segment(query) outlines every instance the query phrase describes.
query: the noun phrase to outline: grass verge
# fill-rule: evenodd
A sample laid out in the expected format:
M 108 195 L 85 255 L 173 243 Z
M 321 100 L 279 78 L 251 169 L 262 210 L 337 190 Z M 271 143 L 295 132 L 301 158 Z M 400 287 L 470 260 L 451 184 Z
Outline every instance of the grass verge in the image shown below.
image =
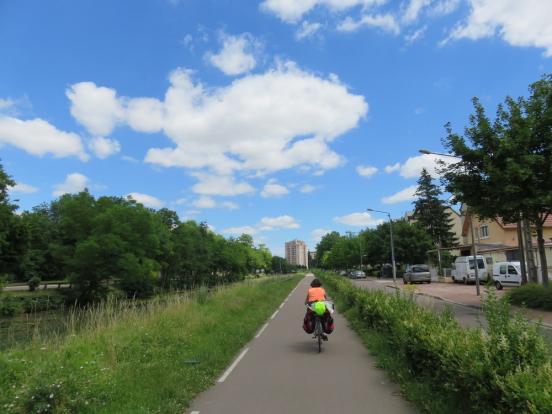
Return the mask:
M 549 347 L 538 328 L 518 315 L 511 317 L 507 301 L 497 300 L 491 288 L 486 296 L 483 309 L 487 320 L 487 329 L 464 329 L 459 325 L 450 311 L 438 314 L 417 304 L 412 295 L 397 293 L 393 295 L 380 291 L 367 291 L 354 286 L 348 281 L 333 274 L 318 272 L 317 276 L 321 278 L 341 310 L 369 348 L 376 356 L 381 367 L 385 368 L 401 387 L 403 394 L 425 412 L 434 413 L 552 413 L 552 361 Z
M 9 349 L 0 354 L 0 412 L 12 413 L 182 413 L 196 395 L 210 386 L 239 350 L 246 344 L 302 277 L 298 275 L 293 277 L 266 278 L 258 281 L 250 281 L 209 291 L 201 289 L 193 294 L 170 295 L 155 299 L 146 304 L 134 305 L 130 302 L 111 302 L 86 311 L 85 323 L 65 336 L 44 341 L 38 340 L 22 349 Z
M 506 294 L 512 304 L 520 306 L 525 306 L 529 308 L 540 309 L 552 311 L 552 288 L 537 284 L 527 284 L 510 291 Z

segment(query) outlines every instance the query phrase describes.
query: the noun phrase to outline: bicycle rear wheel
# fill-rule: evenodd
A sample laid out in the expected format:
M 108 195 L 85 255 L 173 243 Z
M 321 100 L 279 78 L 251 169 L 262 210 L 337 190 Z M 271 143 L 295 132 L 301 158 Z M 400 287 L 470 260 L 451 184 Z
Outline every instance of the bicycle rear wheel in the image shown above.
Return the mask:
M 321 351 L 322 345 L 322 325 L 319 317 L 317 317 L 316 322 L 315 329 L 318 345 L 318 353 L 322 352 Z

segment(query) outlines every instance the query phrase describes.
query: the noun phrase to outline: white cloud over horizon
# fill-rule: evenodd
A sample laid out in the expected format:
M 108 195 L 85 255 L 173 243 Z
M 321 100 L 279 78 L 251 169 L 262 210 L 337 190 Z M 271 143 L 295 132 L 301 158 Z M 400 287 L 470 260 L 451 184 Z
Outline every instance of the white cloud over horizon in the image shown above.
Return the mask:
M 38 192 L 39 190 L 37 187 L 27 184 L 19 182 L 14 185 L 15 186 L 9 186 L 7 190 L 11 193 L 19 193 L 28 194 Z
M 369 212 L 356 212 L 347 215 L 334 217 L 334 222 L 350 226 L 359 227 L 366 227 L 375 226 L 382 223 L 384 221 L 380 219 L 374 219 Z
M 285 229 L 296 229 L 300 227 L 300 225 L 293 216 L 286 215 L 274 217 L 263 217 L 256 226 L 251 226 L 250 225 L 244 226 L 230 227 L 222 230 L 222 233 L 227 234 L 233 234 L 238 235 L 244 233 L 252 235 L 262 232 Z
M 135 192 L 130 193 L 125 196 L 132 199 L 137 202 L 142 204 L 146 207 L 155 209 L 159 209 L 163 207 L 164 203 L 156 197 L 146 194 Z
M 77 193 L 82 191 L 86 188 L 89 183 L 89 179 L 82 174 L 78 173 L 72 173 L 67 175 L 64 182 L 56 185 L 54 190 L 52 194 L 55 198 L 66 194 L 72 194 Z

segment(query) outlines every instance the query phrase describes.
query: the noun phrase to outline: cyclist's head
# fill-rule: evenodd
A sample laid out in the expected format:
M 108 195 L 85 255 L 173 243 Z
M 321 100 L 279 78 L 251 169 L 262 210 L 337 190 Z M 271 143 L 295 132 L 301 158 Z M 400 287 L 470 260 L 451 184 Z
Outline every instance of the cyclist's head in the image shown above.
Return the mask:
M 322 285 L 319 279 L 315 278 L 311 283 L 311 287 L 321 287 Z

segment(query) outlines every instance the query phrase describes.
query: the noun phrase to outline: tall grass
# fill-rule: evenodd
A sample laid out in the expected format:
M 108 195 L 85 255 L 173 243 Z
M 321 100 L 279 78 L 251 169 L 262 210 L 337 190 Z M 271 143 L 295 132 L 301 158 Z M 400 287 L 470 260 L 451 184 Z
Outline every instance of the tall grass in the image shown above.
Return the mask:
M 84 310 L 72 310 L 67 319 L 66 333 L 45 338 L 37 334 L 32 343 L 20 349 L 12 348 L 0 354 L 0 411 L 8 413 L 181 413 L 198 393 L 209 387 L 243 345 L 252 338 L 258 328 L 270 315 L 301 278 L 297 277 L 268 278 L 209 290 L 201 289 L 193 293 L 170 294 L 145 302 L 112 300 Z

